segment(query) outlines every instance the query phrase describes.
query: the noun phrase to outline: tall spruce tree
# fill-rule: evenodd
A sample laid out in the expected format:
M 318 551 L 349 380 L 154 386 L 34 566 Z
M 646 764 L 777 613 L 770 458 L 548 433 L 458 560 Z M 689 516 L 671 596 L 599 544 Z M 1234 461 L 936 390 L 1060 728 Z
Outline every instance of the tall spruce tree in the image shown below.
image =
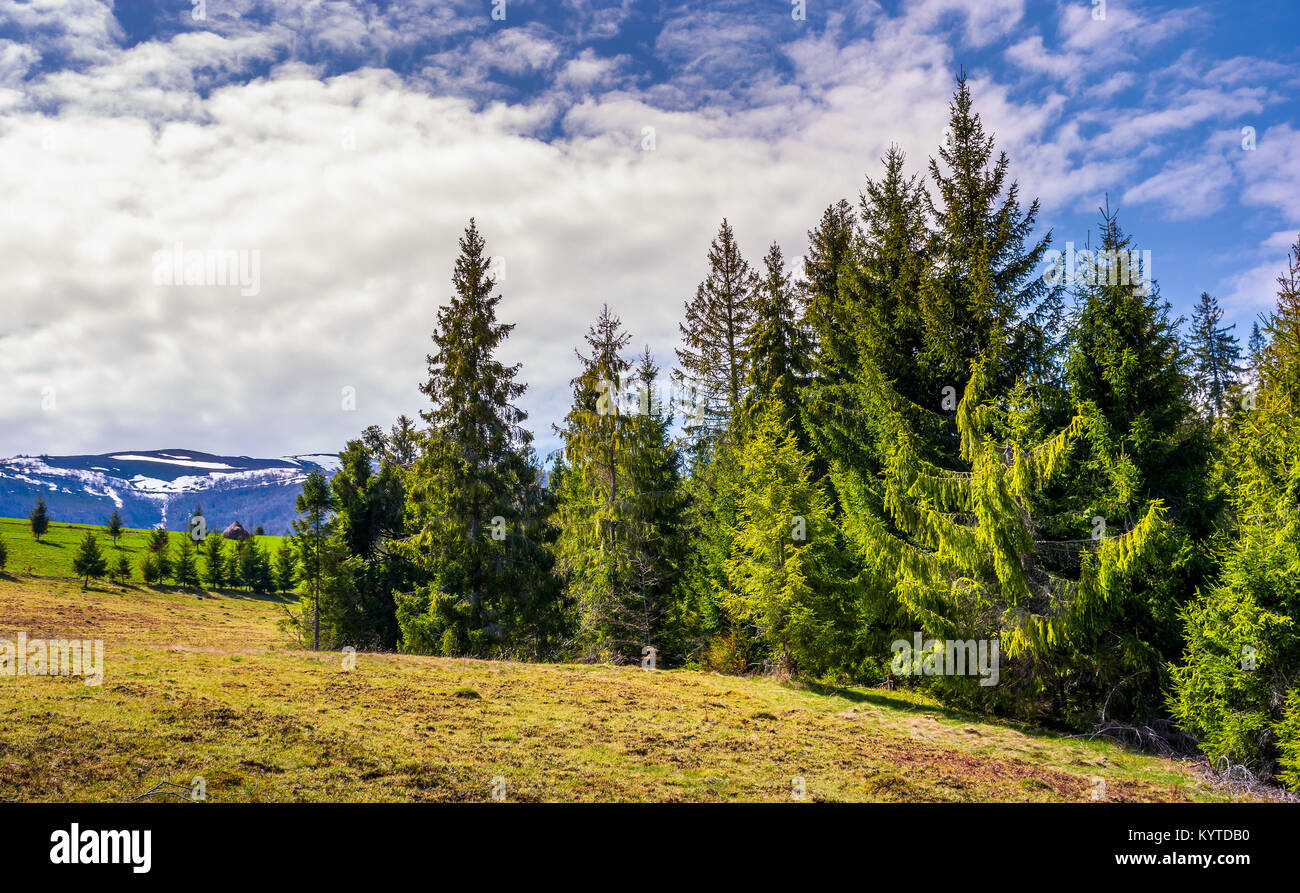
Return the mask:
M 857 367 L 857 352 L 852 333 L 852 320 L 848 318 L 840 298 L 840 277 L 851 254 L 857 231 L 851 206 L 845 199 L 826 207 L 817 227 L 808 233 L 809 252 L 804 259 L 804 277 L 800 285 L 804 292 L 802 327 L 813 340 L 818 353 L 817 377 L 833 381 Z
M 1038 205 L 1022 213 L 1005 154 L 994 159 L 993 140 L 985 135 L 962 77 L 953 100 L 948 142 L 930 165 L 933 199 L 902 175 L 902 153 L 890 152 L 882 180 L 870 182 L 863 198 L 864 233 L 847 270 L 840 268 L 841 311 L 852 322 L 857 368 L 842 374 L 842 383 L 818 376 L 810 388 L 809 427 L 826 457 L 844 513 L 842 526 L 864 570 L 859 579 L 883 602 L 867 612 L 887 628 L 906 624 L 938 639 L 999 638 L 1007 656 L 1034 660 L 1088 627 L 1103 605 L 1122 595 L 1123 582 L 1155 544 L 1164 514 L 1159 503 L 1142 505 L 1128 534 L 1107 539 L 1071 570 L 1054 567 L 1048 554 L 1082 547 L 1054 542 L 1042 532 L 1045 494 L 1084 427 L 1078 416 L 1059 426 L 1043 408 L 1044 394 L 1057 398 L 1056 350 L 1061 298 L 1035 271 L 1047 248 L 1047 239 L 1028 244 Z
M 1050 381 L 1059 373 L 1056 335 L 1062 310 L 1061 287 L 1049 285 L 1038 272 L 1050 244 L 1050 234 L 1030 243 L 1040 208 L 1036 199 L 1022 213 L 1017 182 L 1009 179 L 1010 162 L 1005 152 L 994 155 L 994 138 L 985 132 L 964 73 L 958 77 L 944 143 L 929 164 L 931 188 L 923 193 L 932 226 L 927 252 L 928 271 L 918 295 L 926 337 L 926 352 L 952 385 L 960 389 L 980 356 L 989 360 L 991 398 L 1005 396 L 1020 378 L 1035 386 Z
M 1225 416 L 1227 409 L 1227 397 L 1238 374 L 1244 370 L 1240 364 L 1241 356 L 1239 343 L 1232 332 L 1236 325 L 1221 326 L 1223 312 L 1216 298 L 1203 291 L 1193 312 L 1189 344 L 1204 409 L 1209 419 L 1220 420 Z
M 559 564 L 578 612 L 580 646 L 586 656 L 613 660 L 640 659 L 645 648 L 662 649 L 658 636 L 678 573 L 681 496 L 678 487 L 676 460 L 669 437 L 671 420 L 658 396 L 657 369 L 647 350 L 635 371 L 622 352 L 631 338 L 606 305 L 585 337 L 589 352 L 575 351 L 583 368 L 573 380 L 573 403 L 559 432 L 565 440 L 565 469 L 559 483 Z
M 749 380 L 750 357 L 748 348 L 758 279 L 742 256 L 730 224 L 724 219 L 708 253 L 710 267 L 708 276 L 698 287 L 695 297 L 686 304 L 684 323 L 679 324 L 684 347 L 677 349 L 677 367 L 673 377 L 682 393 L 689 395 L 684 412 L 683 425 L 698 457 L 707 455 L 742 407 Z
M 311 627 L 313 650 L 320 650 L 320 594 L 327 561 L 327 547 L 333 528 L 333 514 L 338 505 L 323 473 L 315 470 L 305 479 L 301 492 L 296 499 L 295 510 L 299 517 L 293 521 L 293 539 L 303 567 L 311 583 L 312 609 Z M 253 547 L 252 540 L 239 542 L 231 561 L 229 575 L 232 585 L 252 586 L 254 582 L 255 559 L 249 555 Z
M 803 312 L 779 245 L 773 241 L 764 259 L 763 273 L 754 292 L 752 325 L 747 336 L 746 351 L 750 359 L 747 404 L 751 406 L 767 401 L 775 401 L 804 448 L 808 446 L 800 418 L 800 393 L 807 381 L 812 354 L 810 342 L 800 324 Z
M 1070 399 L 1083 424 L 1080 441 L 1055 486 L 1035 506 L 1044 539 L 1067 540 L 1047 560 L 1073 567 L 1082 553 L 1067 541 L 1078 540 L 1090 551 L 1105 536 L 1129 532 L 1153 499 L 1171 507 L 1165 537 L 1110 601 L 1098 605 L 1098 616 L 1041 664 L 1039 673 L 1058 710 L 1091 721 L 1150 721 L 1161 712 L 1166 663 L 1181 651 L 1179 610 L 1210 570 L 1208 559 L 1195 548 L 1196 540 L 1209 535 L 1216 510 L 1208 487 L 1211 444 L 1206 427 L 1197 420 L 1188 365 L 1168 303 L 1161 299 L 1158 284 L 1140 285 L 1133 281 L 1132 239 L 1120 230 L 1115 214 L 1103 210 L 1100 246 L 1076 282 L 1076 307 L 1068 338 L 1067 377 Z
M 944 395 L 945 375 L 925 354 L 924 328 L 916 298 L 924 272 L 926 235 L 921 187 L 915 176 L 905 176 L 903 151 L 893 146 L 883 161 L 885 174 L 878 180 L 868 179 L 860 199 L 861 235 L 841 257 L 840 298 L 826 307 L 837 316 L 834 326 L 822 324 L 816 374 L 804 392 L 804 421 L 817 456 L 832 464 L 836 485 L 860 489 L 880 472 L 884 460 L 876 445 L 887 435 L 864 401 L 858 380 L 863 362 L 870 362 L 887 372 L 900 396 L 907 400 L 907 415 L 929 445 L 930 458 L 955 456 L 955 389 Z M 946 396 L 951 404 L 945 411 L 941 405 Z
M 399 600 L 398 611 L 404 650 L 431 653 L 451 645 L 473 655 L 541 651 L 549 647 L 557 600 L 550 553 L 545 549 L 544 494 L 531 448 L 532 434 L 523 427 L 527 414 L 516 405 L 527 385 L 517 380 L 520 366 L 503 364 L 497 353 L 514 326 L 498 322 L 496 312 L 499 301 L 483 239 L 472 219 L 461 240 L 453 278 L 454 296 L 438 311 L 433 353 L 427 357 L 429 377 L 420 389 L 433 405 L 420 415 L 430 428 L 423 452 L 412 469 L 408 488 L 415 532 L 408 542 L 410 560 L 430 581 Z
M 1169 707 L 1181 726 L 1195 735 L 1206 755 L 1221 765 L 1242 765 L 1262 775 L 1276 774 L 1293 788 L 1300 789 L 1300 687 L 1295 670 L 1300 664 L 1300 539 L 1296 494 L 1300 486 L 1300 315 L 1300 237 L 1289 254 L 1287 271 L 1279 278 L 1278 305 L 1262 327 L 1267 340 L 1259 356 L 1261 382 L 1254 409 L 1245 412 L 1232 433 L 1223 464 L 1232 504 L 1232 536 L 1223 548 L 1221 579 L 1184 610 L 1186 647 L 1181 665 L 1175 668 Z

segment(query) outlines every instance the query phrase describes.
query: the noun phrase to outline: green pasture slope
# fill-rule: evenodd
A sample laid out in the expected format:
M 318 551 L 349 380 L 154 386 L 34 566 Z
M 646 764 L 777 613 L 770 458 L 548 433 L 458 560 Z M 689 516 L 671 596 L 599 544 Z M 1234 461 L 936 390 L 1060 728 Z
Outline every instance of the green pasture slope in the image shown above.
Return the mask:
M 8 550 L 7 572 L 11 574 L 28 574 L 53 577 L 73 577 L 72 564 L 74 554 L 86 531 L 93 531 L 99 536 L 101 549 L 113 565 L 119 554 L 125 554 L 130 558 L 135 576 L 139 575 L 139 560 L 143 555 L 150 530 L 125 529 L 115 549 L 103 525 L 66 524 L 53 522 L 39 543 L 34 539 L 27 519 L 0 518 L 0 536 Z M 254 537 L 258 546 L 273 556 L 284 537 L 265 535 Z M 173 531 L 169 533 L 173 555 L 187 534 Z

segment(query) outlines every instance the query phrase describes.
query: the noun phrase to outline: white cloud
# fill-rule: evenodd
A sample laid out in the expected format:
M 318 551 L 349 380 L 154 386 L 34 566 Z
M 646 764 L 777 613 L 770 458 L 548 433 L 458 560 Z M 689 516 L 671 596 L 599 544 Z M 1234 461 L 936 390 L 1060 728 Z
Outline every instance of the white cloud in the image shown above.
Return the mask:
M 421 409 L 420 382 L 437 307 L 448 297 L 457 237 L 472 214 L 506 269 L 500 313 L 518 326 L 506 347 L 507 359 L 523 361 L 533 428 L 543 441 L 568 401 L 574 347 L 604 301 L 671 369 L 681 307 L 706 271 L 706 250 L 722 216 L 729 217 L 751 263 L 774 238 L 792 255 L 805 253 L 807 231 L 828 202 L 854 195 L 892 142 L 902 145 L 916 171 L 939 141 L 958 63 L 949 28 L 958 27 L 967 46 L 984 46 L 1023 18 L 1020 0 L 973 5 L 946 0 L 917 0 L 892 17 L 874 3 L 827 14 L 820 30 L 776 14 L 762 28 L 740 16 L 714 11 L 670 18 L 651 48 L 671 76 L 654 84 L 631 57 L 604 53 L 527 19 L 503 29 L 490 24 L 484 4 L 399 4 L 386 16 L 347 2 L 287 7 L 270 26 L 261 3 L 211 4 L 209 21 L 126 47 L 112 21 L 81 5 L 67 28 L 41 20 L 31 45 L 0 44 L 0 83 L 21 88 L 0 92 L 0 185 L 13 212 L 0 220 L 6 314 L 0 324 L 0 452 L 94 452 L 177 444 L 213 452 L 289 454 L 335 449 L 365 426 Z M 1080 83 L 1032 36 L 1014 52 L 1057 82 L 1030 97 L 984 70 L 971 75 L 979 110 L 1011 157 L 1024 194 L 1056 207 L 1094 204 L 1162 159 L 1161 137 L 1272 101 L 1233 69 L 1140 115 L 1076 101 Z M 1142 181 L 1126 196 L 1186 214 L 1224 200 L 1211 187 L 1238 170 L 1245 200 L 1273 210 L 1294 170 L 1294 132 L 1272 129 L 1261 135 L 1257 171 L 1223 152 L 1184 159 Z M 179 242 L 190 248 L 258 251 L 261 293 L 242 297 L 236 287 L 157 287 L 150 278 L 153 253 Z M 602 10 L 571 0 L 580 34 L 609 37 L 632 14 L 628 3 Z M 46 52 L 64 54 L 76 63 L 31 77 Z M 1066 54 L 1102 52 L 1087 37 L 1062 42 Z M 416 57 L 419 42 L 449 33 L 456 42 Z M 1103 98 L 1133 85 L 1118 75 L 1093 95 Z M 1131 48 L 1145 40 L 1123 16 L 1117 23 Z M 356 388 L 356 413 L 339 406 L 343 387 Z M 57 410 L 41 411 L 42 388 L 56 388 Z M 381 66 L 410 54 L 405 77 Z M 654 128 L 655 150 L 641 151 L 645 127 Z M 518 79 L 543 81 L 537 92 L 520 92 Z

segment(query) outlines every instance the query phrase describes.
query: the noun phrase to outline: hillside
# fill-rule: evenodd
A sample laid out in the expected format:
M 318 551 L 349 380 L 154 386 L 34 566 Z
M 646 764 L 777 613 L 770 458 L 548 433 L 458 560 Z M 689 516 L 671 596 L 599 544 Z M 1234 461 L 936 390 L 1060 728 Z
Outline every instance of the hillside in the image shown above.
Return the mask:
M 31 536 L 28 520 L 0 517 L 0 537 L 8 551 L 7 569 L 12 574 L 32 574 L 51 577 L 72 577 L 73 556 L 86 531 L 92 531 L 99 536 L 101 548 L 111 563 L 115 563 L 119 554 L 126 553 L 139 577 L 139 560 L 144 556 L 149 530 L 126 528 L 115 547 L 102 526 L 53 523 L 39 543 Z M 282 536 L 259 536 L 254 539 L 259 547 L 273 554 L 279 547 Z M 169 538 L 173 554 L 187 534 L 170 531 Z
M 27 517 L 38 496 L 44 497 L 54 519 L 75 524 L 103 524 L 115 508 L 129 527 L 152 528 L 161 525 L 172 531 L 185 530 L 196 503 L 201 503 L 209 521 L 222 527 L 237 519 L 251 530 L 260 524 L 271 533 L 286 533 L 294 516 L 294 502 L 307 475 L 316 469 L 331 475 L 337 466 L 337 456 L 309 455 L 269 459 L 223 456 L 188 450 L 124 451 L 98 455 L 0 458 L 0 517 Z
M 955 713 L 906 691 L 832 689 L 696 672 L 361 654 L 350 671 L 339 654 L 314 654 L 295 647 L 276 627 L 286 603 L 236 592 L 207 593 L 99 585 L 84 593 L 73 579 L 0 575 L 0 638 L 103 638 L 105 677 L 98 688 L 67 677 L 0 676 L 0 801 L 129 800 L 166 781 L 186 788 L 201 775 L 210 801 L 276 801 L 489 800 L 494 777 L 504 779 L 508 800 L 789 801 L 793 777 L 802 777 L 813 801 L 1088 801 L 1097 775 L 1106 779 L 1108 800 L 1225 799 L 1222 791 L 1200 779 L 1193 766 L 1017 725 L 990 722 Z

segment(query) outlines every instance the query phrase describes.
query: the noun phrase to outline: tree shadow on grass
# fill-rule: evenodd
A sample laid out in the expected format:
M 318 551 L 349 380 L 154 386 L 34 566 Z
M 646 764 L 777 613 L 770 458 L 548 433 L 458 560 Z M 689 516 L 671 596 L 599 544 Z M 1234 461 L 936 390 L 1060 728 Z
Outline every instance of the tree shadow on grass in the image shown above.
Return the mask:
M 256 601 L 272 603 L 291 604 L 298 600 L 299 595 L 295 593 L 263 593 L 229 588 L 213 589 L 198 587 L 157 584 L 141 584 L 147 588 L 162 592 L 177 593 L 194 596 L 199 599 L 226 599 Z
M 897 696 L 884 689 L 863 690 L 812 682 L 802 682 L 798 687 L 818 695 L 837 697 L 857 703 L 864 703 L 893 711 L 930 714 L 955 722 L 988 724 L 1006 727 L 1022 733 L 1028 737 L 1054 740 L 1075 737 L 1067 732 L 1055 730 L 1022 720 L 985 714 L 938 704 L 920 704 L 906 698 Z

